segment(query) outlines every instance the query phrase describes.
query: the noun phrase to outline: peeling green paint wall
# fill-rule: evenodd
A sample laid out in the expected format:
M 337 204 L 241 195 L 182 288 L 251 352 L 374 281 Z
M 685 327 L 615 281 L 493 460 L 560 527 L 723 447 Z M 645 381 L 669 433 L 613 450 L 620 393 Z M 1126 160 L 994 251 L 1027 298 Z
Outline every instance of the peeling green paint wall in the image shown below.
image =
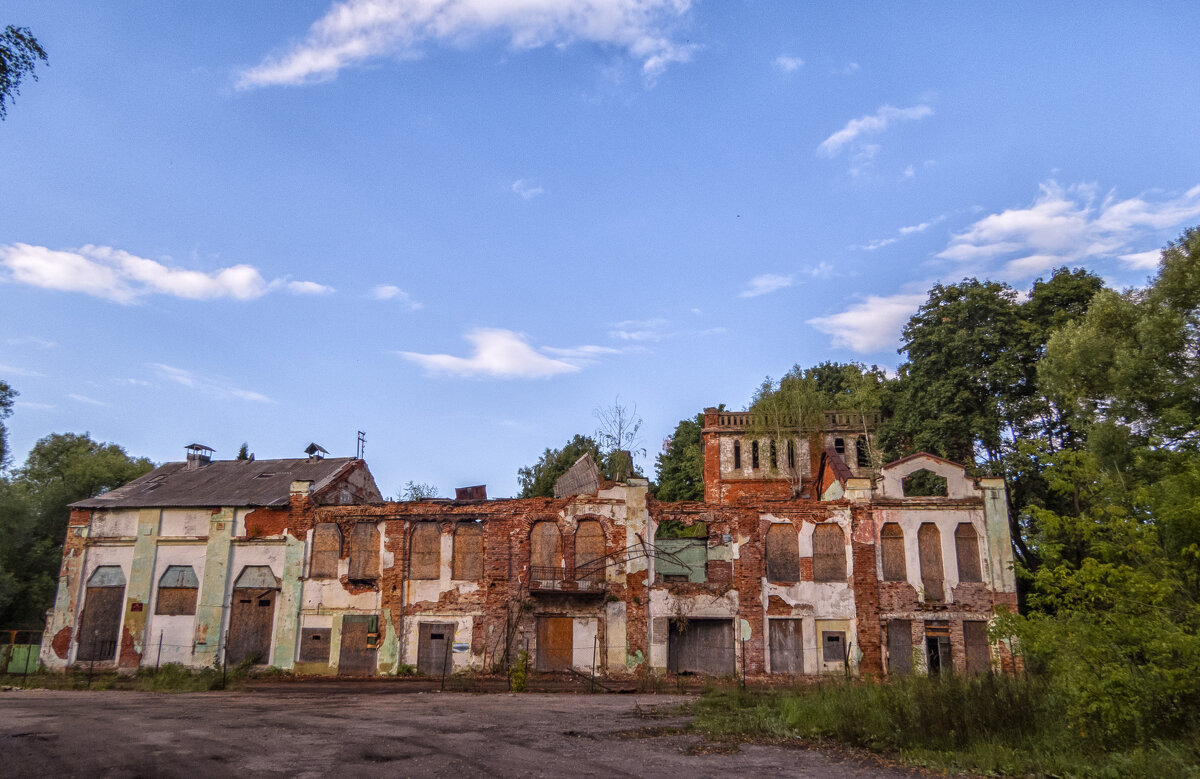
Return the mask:
M 137 534 L 134 541 L 133 554 L 125 597 L 125 612 L 122 631 L 132 637 L 134 650 L 139 656 L 144 652 L 145 634 L 150 603 L 157 549 L 158 533 L 161 515 L 161 509 L 140 509 L 138 515 Z
M 391 611 L 386 609 L 382 611 L 381 628 L 382 634 L 378 652 L 378 672 L 382 675 L 389 675 L 394 673 L 399 661 L 399 638 L 396 630 L 393 625 Z
M 225 508 L 213 514 L 210 519 L 204 573 L 197 605 L 194 662 L 197 666 L 214 665 L 218 663 L 225 594 L 230 559 L 234 509 Z
M 294 666 L 299 629 L 299 615 L 302 598 L 302 580 L 305 546 L 305 542 L 286 535 L 284 561 L 275 627 L 275 638 L 272 665 L 278 668 L 289 670 Z

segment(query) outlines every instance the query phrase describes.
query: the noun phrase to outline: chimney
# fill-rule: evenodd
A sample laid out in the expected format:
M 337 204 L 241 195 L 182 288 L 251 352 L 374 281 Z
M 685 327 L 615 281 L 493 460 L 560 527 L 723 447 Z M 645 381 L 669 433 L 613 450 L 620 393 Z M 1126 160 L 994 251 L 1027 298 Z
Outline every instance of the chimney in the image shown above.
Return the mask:
M 210 447 L 196 443 L 192 443 L 185 448 L 186 454 L 186 470 L 190 471 L 199 469 L 211 463 L 211 455 L 215 450 Z
M 329 452 L 317 443 L 313 442 L 304 450 L 311 460 L 316 460 L 323 459 Z
M 486 500 L 486 485 L 478 485 L 468 487 L 456 488 L 456 493 L 455 500 L 460 501 L 482 501 Z

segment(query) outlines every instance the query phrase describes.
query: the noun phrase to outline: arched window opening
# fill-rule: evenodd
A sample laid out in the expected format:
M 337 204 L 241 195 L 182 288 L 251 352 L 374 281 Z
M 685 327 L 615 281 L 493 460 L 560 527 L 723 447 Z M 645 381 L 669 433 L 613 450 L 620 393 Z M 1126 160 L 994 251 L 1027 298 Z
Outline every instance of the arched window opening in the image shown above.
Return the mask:
M 956 553 L 958 572 L 959 582 L 982 582 L 982 576 L 979 547 L 978 536 L 973 526 L 969 523 L 960 523 L 956 529 L 955 534 Z
M 847 577 L 846 566 L 845 536 L 840 526 L 835 523 L 824 523 L 816 526 L 813 535 L 813 559 L 814 581 L 821 582 L 845 582 Z
M 922 582 L 927 601 L 940 601 L 944 599 L 943 584 L 944 579 L 940 532 L 936 525 L 932 523 L 923 523 L 918 530 L 918 540 Z
M 890 522 L 884 524 L 881 530 L 881 550 L 884 581 L 906 581 L 907 577 L 905 551 L 903 531 L 898 523 Z
M 771 524 L 766 535 L 766 572 L 769 582 L 792 583 L 800 581 L 799 548 L 798 538 L 792 522 Z
M 600 581 L 604 579 L 605 563 L 605 542 L 603 530 L 599 521 L 595 520 L 582 520 L 578 523 L 575 535 L 575 575 L 577 580 L 594 581 Z

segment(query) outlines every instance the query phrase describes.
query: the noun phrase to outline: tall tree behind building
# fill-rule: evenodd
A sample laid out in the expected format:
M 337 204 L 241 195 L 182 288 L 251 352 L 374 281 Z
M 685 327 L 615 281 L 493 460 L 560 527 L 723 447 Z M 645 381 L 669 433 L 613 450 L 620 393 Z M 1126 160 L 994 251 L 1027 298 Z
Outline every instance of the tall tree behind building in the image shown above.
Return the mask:
M 38 61 L 48 64 L 48 55 L 28 28 L 8 25 L 0 36 L 0 121 L 7 117 L 7 103 L 20 93 L 20 85 L 26 74 L 37 81 L 35 68 Z

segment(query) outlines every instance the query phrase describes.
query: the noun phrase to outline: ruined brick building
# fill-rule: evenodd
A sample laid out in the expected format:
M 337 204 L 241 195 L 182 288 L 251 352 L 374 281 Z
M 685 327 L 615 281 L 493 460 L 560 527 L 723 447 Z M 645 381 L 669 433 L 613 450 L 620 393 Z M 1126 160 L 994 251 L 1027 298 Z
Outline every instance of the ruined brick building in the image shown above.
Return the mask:
M 407 664 L 426 673 L 501 666 L 526 650 L 538 670 L 622 675 L 667 672 L 727 674 L 903 673 L 951 669 L 977 672 L 1002 661 L 1004 647 L 989 643 L 986 627 L 996 608 L 1016 607 L 1004 484 L 1001 479 L 971 479 L 959 465 L 922 453 L 877 468 L 868 453 L 874 417 L 829 411 L 821 430 L 786 430 L 767 436 L 750 427 L 747 414 L 706 409 L 704 435 L 705 499 L 665 504 L 650 497 L 646 479 L 604 482 L 592 464 L 580 462 L 554 498 L 433 500 L 384 502 L 364 461 L 347 458 L 211 462 L 204 448 L 192 447 L 186 462 L 169 463 L 117 490 L 73 506 L 54 611 L 49 615 L 42 662 L 55 669 L 86 662 L 128 668 L 173 661 L 195 667 L 250 661 L 308 674 L 393 674 Z M 905 495 L 906 482 L 924 470 L 945 487 L 938 496 Z

